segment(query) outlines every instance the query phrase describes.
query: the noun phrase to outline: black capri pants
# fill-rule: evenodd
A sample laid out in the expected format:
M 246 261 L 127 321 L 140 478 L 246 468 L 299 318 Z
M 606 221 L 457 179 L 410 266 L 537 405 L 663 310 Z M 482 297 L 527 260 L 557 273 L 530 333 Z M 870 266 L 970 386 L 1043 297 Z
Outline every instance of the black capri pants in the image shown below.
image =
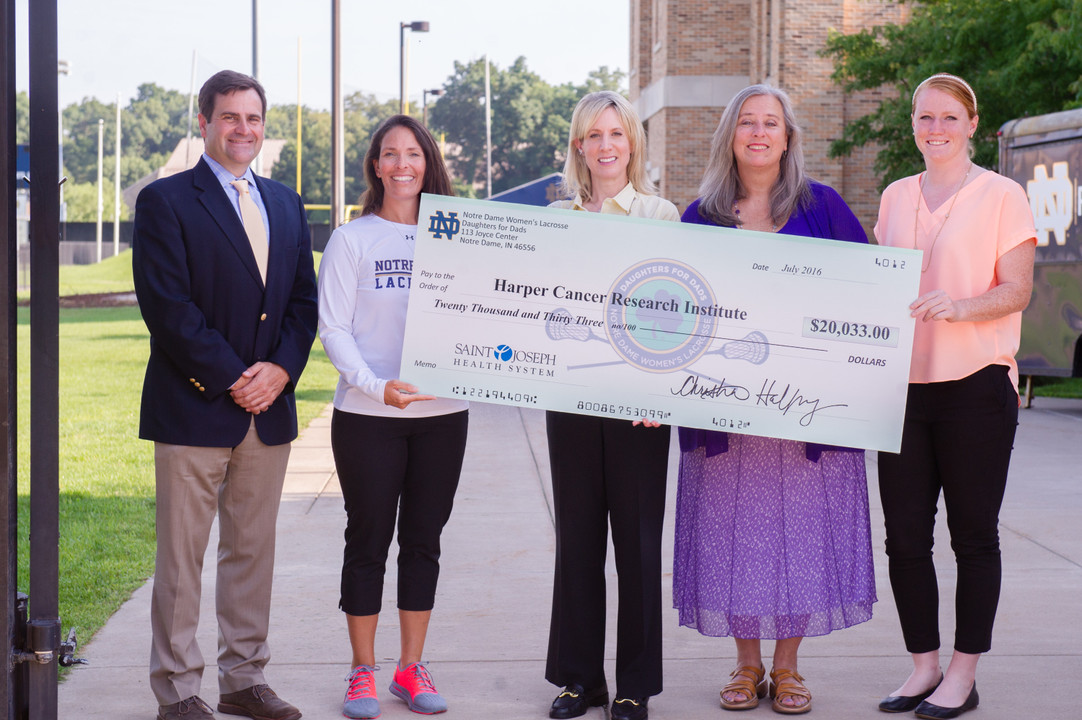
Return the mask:
M 989 651 L 1002 578 L 998 525 L 1018 417 L 1018 395 L 1010 380 L 1007 366 L 990 365 L 961 380 L 909 385 L 901 452 L 878 454 L 880 491 L 885 519 L 889 574 L 907 650 L 913 654 L 939 650 L 938 589 L 932 555 L 934 526 L 939 494 L 943 493 L 951 542 L 957 565 L 955 650 L 973 655 Z
M 421 418 L 388 418 L 334 410 L 331 425 L 332 450 L 343 494 L 347 518 L 341 587 L 340 608 L 349 615 L 364 616 L 380 613 L 387 555 L 397 519 L 398 527 L 398 609 L 409 611 L 432 610 L 439 571 L 440 536 L 451 512 L 461 470 L 467 437 L 468 411 Z

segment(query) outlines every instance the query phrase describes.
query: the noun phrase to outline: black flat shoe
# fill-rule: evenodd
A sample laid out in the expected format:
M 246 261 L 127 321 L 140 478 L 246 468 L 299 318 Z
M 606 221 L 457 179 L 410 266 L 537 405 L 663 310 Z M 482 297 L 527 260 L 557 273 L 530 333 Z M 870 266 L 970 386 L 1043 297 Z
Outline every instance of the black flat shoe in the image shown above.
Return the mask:
M 570 684 L 556 697 L 550 708 L 549 717 L 559 720 L 578 717 L 585 715 L 589 708 L 603 706 L 608 704 L 608 691 L 605 685 L 587 691 L 579 684 Z
M 910 696 L 888 696 L 879 703 L 878 708 L 881 711 L 891 713 L 900 713 L 913 711 L 917 707 L 938 688 L 943 679 L 942 674 L 938 682 L 933 686 L 921 694 Z
M 925 701 L 920 704 L 915 710 L 916 717 L 931 720 L 945 720 L 957 717 L 964 713 L 977 707 L 979 703 L 979 697 L 974 683 L 973 687 L 967 698 L 961 706 L 948 708 L 939 706 Z
M 631 698 L 617 698 L 613 703 L 610 713 L 611 720 L 647 720 L 648 716 L 648 710 L 647 708 L 648 698 L 633 699 Z

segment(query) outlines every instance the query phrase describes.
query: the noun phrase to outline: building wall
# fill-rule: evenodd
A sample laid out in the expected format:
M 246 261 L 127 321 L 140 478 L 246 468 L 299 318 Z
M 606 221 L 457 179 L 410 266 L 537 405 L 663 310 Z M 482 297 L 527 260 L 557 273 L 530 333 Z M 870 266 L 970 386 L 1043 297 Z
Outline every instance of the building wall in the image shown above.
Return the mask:
M 886 0 L 630 0 L 631 24 L 630 95 L 646 125 L 648 136 L 647 157 L 652 176 L 663 195 L 683 209 L 695 198 L 708 155 L 711 136 L 725 106 L 736 92 L 750 83 L 766 82 L 788 91 L 794 103 L 796 115 L 804 130 L 804 149 L 809 175 L 838 189 L 870 232 L 878 207 L 878 181 L 873 171 L 875 148 L 858 149 L 851 158 L 829 159 L 829 143 L 840 137 L 845 122 L 867 113 L 880 96 L 880 92 L 845 95 L 831 80 L 832 60 L 818 56 L 832 29 L 851 33 L 871 25 L 903 21 L 908 8 Z

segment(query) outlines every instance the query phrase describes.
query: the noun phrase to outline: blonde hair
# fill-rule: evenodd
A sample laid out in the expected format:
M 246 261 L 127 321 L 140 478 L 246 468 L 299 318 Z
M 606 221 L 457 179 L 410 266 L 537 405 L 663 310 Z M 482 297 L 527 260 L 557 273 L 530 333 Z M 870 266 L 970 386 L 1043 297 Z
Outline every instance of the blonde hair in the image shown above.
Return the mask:
M 656 194 L 656 188 L 647 175 L 645 161 L 646 133 L 636 111 L 625 97 L 613 91 L 599 91 L 585 95 L 577 104 L 572 116 L 561 191 L 572 197 L 578 195 L 583 202 L 590 202 L 593 190 L 590 171 L 576 144 L 576 140 L 580 143 L 585 140 L 587 133 L 606 109 L 612 108 L 617 112 L 630 144 L 630 157 L 627 169 L 628 180 L 639 193 Z
M 960 77 L 947 73 L 938 73 L 927 78 L 919 84 L 912 94 L 912 112 L 915 112 L 917 98 L 919 94 L 925 87 L 937 89 L 948 94 L 962 104 L 970 118 L 977 116 L 977 101 L 975 93 L 970 85 Z
M 778 177 L 770 193 L 771 216 L 777 223 L 788 217 L 800 206 L 806 206 L 812 198 L 805 169 L 801 142 L 802 132 L 796 121 L 791 102 L 787 94 L 780 89 L 764 84 L 755 84 L 747 87 L 737 93 L 725 108 L 712 139 L 707 167 L 699 189 L 700 200 L 699 214 L 717 224 L 733 227 L 739 224 L 733 205 L 745 196 L 745 190 L 740 179 L 733 148 L 740 112 L 745 102 L 754 96 L 767 95 L 778 100 L 782 109 L 787 139 L 787 149 L 781 159 Z

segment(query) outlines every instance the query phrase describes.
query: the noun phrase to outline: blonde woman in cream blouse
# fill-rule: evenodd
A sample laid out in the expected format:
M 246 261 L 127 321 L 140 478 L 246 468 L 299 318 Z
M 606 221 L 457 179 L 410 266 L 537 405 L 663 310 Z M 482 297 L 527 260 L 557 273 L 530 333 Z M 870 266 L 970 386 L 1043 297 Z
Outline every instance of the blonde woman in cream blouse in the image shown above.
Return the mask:
M 556 719 L 583 716 L 590 707 L 608 705 L 609 694 L 604 672 L 605 596 L 605 558 L 610 521 L 618 575 L 619 612 L 617 625 L 616 690 L 610 716 L 613 720 L 647 720 L 647 700 L 662 691 L 661 642 L 661 539 L 670 430 L 653 422 L 600 418 L 548 411 L 546 420 L 552 479 L 557 541 L 552 613 L 545 679 L 563 688 L 550 707 L 549 716 Z M 565 171 L 565 191 L 575 199 L 553 203 L 553 207 L 675 221 L 680 217 L 674 204 L 657 196 L 644 168 L 645 132 L 633 108 L 623 96 L 608 90 L 584 95 L 573 112 Z

